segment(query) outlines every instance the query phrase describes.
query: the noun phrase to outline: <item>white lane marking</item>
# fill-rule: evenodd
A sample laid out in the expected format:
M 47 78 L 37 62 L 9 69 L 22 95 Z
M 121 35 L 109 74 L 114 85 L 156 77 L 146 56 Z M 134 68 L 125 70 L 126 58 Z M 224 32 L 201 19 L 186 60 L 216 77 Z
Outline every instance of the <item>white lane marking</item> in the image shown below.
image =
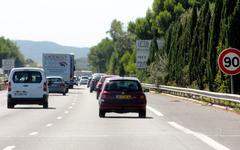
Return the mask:
M 62 116 L 57 117 L 58 120 L 61 120 L 62 118 Z
M 1 150 L 11 150 L 17 147 L 13 145 L 12 146 L 8 146 Z
M 67 114 L 70 112 L 68 111 L 63 112 L 66 114 Z
M 70 106 L 69 109 L 72 109 L 74 107 Z
M 190 134 L 194 136 L 211 147 L 216 150 L 230 150 L 230 149 L 219 143 L 215 141 L 211 138 L 201 133 L 195 132 L 188 129 L 174 122 L 168 122 L 169 124 L 175 128 L 180 130 L 186 134 Z
M 38 134 L 38 132 L 33 132 L 29 133 L 30 137 L 31 136 Z
M 148 109 L 154 113 L 158 116 L 163 117 L 164 115 L 160 112 L 153 108 L 148 105 L 147 104 L 147 109 Z
M 51 123 L 50 123 L 46 125 L 46 127 L 50 127 L 54 125 Z

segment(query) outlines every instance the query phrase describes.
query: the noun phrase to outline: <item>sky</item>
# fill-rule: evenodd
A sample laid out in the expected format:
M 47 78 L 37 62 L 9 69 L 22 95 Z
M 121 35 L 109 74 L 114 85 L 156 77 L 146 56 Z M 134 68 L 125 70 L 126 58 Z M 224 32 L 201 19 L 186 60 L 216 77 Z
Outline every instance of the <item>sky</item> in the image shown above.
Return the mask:
M 121 21 L 127 26 L 128 21 L 133 21 L 139 17 L 144 17 L 148 8 L 151 8 L 153 0 L 0 0 L 0 36 L 14 40 L 50 41 L 55 42 L 62 45 L 84 47 L 90 47 L 95 45 L 108 35 L 106 33 L 110 28 L 111 23 L 114 18 Z

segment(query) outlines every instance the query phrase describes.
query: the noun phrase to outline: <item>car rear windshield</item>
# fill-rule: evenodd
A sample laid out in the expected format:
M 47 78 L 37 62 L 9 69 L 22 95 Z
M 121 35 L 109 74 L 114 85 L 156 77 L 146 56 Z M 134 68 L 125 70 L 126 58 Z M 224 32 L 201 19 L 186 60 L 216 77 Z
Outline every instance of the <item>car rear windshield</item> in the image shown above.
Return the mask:
M 88 77 L 82 77 L 82 79 L 88 79 Z
M 109 82 L 105 88 L 106 91 L 127 91 L 131 92 L 142 91 L 142 90 L 141 86 L 139 82 L 134 80 L 111 80 L 113 81 L 109 81 Z
M 55 83 L 63 82 L 64 81 L 60 78 L 48 78 L 48 82 Z
M 105 83 L 106 77 L 102 77 L 101 80 L 102 84 L 104 81 Z
M 99 79 L 100 81 L 101 76 L 95 76 L 97 77 L 93 77 L 93 79 L 98 81 Z
M 18 71 L 14 73 L 13 76 L 13 82 L 16 83 L 41 83 L 42 80 L 42 76 L 40 72 L 36 71 Z

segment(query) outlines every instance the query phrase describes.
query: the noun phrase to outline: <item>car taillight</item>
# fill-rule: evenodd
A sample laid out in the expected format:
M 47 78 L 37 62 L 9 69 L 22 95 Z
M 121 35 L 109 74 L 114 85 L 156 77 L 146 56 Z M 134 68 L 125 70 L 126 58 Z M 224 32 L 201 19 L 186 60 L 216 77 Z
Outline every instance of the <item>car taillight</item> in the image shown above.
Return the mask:
M 100 82 L 97 84 L 97 88 L 100 89 L 102 86 L 102 82 Z
M 107 97 L 107 92 L 103 91 L 101 97 L 101 99 L 106 99 Z
M 141 99 L 145 99 L 145 95 L 140 95 L 139 98 Z
M 47 82 L 44 82 L 43 87 L 43 91 L 47 92 Z
M 11 91 L 12 87 L 11 89 L 11 82 L 9 82 L 8 85 L 8 91 Z

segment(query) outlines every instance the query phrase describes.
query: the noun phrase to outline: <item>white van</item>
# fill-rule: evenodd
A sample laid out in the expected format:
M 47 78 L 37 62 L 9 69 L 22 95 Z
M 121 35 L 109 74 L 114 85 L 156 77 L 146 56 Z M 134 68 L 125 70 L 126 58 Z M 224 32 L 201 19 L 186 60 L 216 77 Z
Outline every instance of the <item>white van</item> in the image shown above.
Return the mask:
M 23 67 L 25 68 L 15 68 L 11 70 L 8 80 L 8 98 L 7 107 L 9 108 L 13 108 L 17 104 L 34 104 L 43 105 L 43 108 L 48 108 L 48 89 L 46 77 L 43 69 L 37 68 Z

